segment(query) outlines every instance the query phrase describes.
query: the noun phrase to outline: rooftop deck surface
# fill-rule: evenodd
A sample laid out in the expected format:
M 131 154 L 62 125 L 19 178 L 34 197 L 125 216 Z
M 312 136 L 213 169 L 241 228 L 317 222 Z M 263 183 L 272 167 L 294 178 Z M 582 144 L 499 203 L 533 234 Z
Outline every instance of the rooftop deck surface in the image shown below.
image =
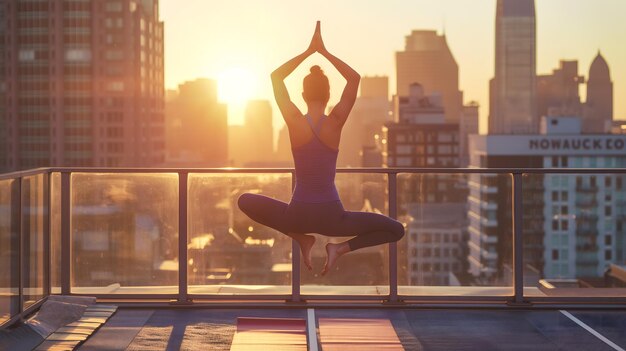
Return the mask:
M 614 310 L 496 310 L 474 309 L 387 309 L 381 308 L 343 309 L 339 308 L 229 309 L 204 308 L 198 309 L 142 309 L 122 308 L 89 339 L 78 349 L 91 351 L 106 350 L 229 350 L 234 336 L 238 317 L 285 318 L 300 318 L 319 327 L 319 320 L 325 318 L 368 319 L 390 320 L 403 346 L 407 350 L 576 350 L 626 350 L 626 311 Z M 312 339 L 309 335 L 309 350 L 313 350 L 312 343 L 320 343 L 320 335 L 318 331 Z M 324 349 L 322 344 L 318 344 L 320 350 Z

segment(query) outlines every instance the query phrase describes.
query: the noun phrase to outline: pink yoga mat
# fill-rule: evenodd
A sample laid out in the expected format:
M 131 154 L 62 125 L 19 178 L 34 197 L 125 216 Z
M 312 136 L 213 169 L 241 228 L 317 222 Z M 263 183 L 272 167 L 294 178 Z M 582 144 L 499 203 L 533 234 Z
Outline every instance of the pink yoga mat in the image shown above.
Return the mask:
M 320 341 L 323 351 L 347 351 L 358 350 L 367 351 L 372 350 L 391 351 L 404 350 L 404 349 L 391 323 L 388 319 L 349 319 L 327 318 L 320 318 L 318 321 L 319 325 Z
M 262 318 L 253 318 L 241 317 L 237 319 L 237 330 L 234 336 L 230 351 L 307 351 L 306 326 L 306 321 L 302 319 Z

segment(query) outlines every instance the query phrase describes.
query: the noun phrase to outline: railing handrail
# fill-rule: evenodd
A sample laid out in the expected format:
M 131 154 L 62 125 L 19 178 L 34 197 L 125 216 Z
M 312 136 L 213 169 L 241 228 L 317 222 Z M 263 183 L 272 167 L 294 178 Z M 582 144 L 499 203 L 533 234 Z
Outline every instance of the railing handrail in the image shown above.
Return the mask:
M 477 167 L 457 168 L 422 167 L 341 167 L 336 170 L 340 173 L 371 173 L 380 174 L 419 173 L 477 174 L 616 174 L 626 174 L 626 168 L 481 168 Z M 49 167 L 10 173 L 1 176 L 26 176 L 43 172 L 98 173 L 177 173 L 181 172 L 188 173 L 295 173 L 295 168 L 283 167 L 252 168 L 242 167 L 200 168 L 184 168 L 162 167 L 152 168 L 142 167 Z
M 480 168 L 476 167 L 458 168 L 402 167 L 339 167 L 337 173 L 362 173 L 385 174 L 414 173 L 437 174 L 626 174 L 626 168 Z M 0 180 L 12 179 L 53 172 L 66 173 L 183 173 L 294 173 L 296 169 L 285 167 L 250 168 L 244 167 L 198 168 L 185 168 L 163 167 L 152 168 L 146 167 L 43 167 L 0 174 Z
M 6 180 L 26 177 L 51 172 L 51 168 L 47 168 L 43 167 L 45 168 L 39 168 L 17 171 L 15 171 L 7 173 L 0 173 L 0 180 Z

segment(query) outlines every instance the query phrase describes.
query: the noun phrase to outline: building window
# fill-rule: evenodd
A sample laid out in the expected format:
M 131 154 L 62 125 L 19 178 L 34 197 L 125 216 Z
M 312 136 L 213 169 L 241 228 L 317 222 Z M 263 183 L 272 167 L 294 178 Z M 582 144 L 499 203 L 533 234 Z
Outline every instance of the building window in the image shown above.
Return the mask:
M 553 249 L 552 252 L 552 260 L 558 260 L 559 258 L 559 251 L 555 249 Z
M 560 210 L 559 206 L 554 205 L 556 206 L 552 206 L 552 215 L 555 216 L 559 215 L 560 214 Z
M 430 233 L 425 233 L 422 237 L 424 243 L 431 243 L 432 241 L 432 237 Z
M 406 167 L 411 166 L 411 158 L 409 157 L 397 157 L 396 160 L 397 160 L 396 162 L 397 166 L 402 167 Z
M 565 202 L 568 201 L 568 192 L 566 191 L 561 191 L 561 200 Z
M 109 82 L 107 85 L 107 90 L 110 91 L 117 91 L 119 92 L 124 90 L 124 82 L 119 81 L 115 81 L 113 82 Z
M 612 260 L 612 251 L 610 250 L 606 250 L 605 253 L 605 260 Z
M 612 237 L 609 235 L 605 235 L 605 245 L 608 246 L 612 245 Z
M 123 10 L 123 6 L 121 2 L 115 1 L 117 2 L 112 2 L 106 3 L 105 7 L 105 11 L 110 12 L 120 12 Z
M 23 49 L 19 51 L 18 58 L 20 62 L 33 61 L 35 60 L 35 50 L 29 49 Z
M 605 179 L 605 186 L 606 188 L 610 188 L 612 185 L 612 180 L 610 176 L 606 176 Z
M 90 62 L 92 57 L 90 49 L 68 49 L 65 54 L 65 60 L 68 62 Z
M 445 133 L 439 133 L 438 136 L 438 142 L 449 142 L 453 141 L 453 138 L 451 134 Z
M 559 201 L 559 192 L 557 191 L 552 191 L 552 201 L 555 202 Z
M 610 206 L 605 206 L 605 216 L 611 216 L 612 214 L 612 207 Z
M 412 146 L 410 145 L 398 145 L 397 144 L 396 149 L 397 154 L 410 154 L 412 149 Z
M 119 50 L 107 50 L 105 54 L 105 59 L 110 60 L 121 60 L 124 58 L 124 54 L 123 51 Z
M 568 226 L 569 222 L 568 220 L 562 220 L 561 223 L 561 230 L 566 231 L 568 230 Z
M 551 165 L 554 169 L 555 168 L 559 166 L 558 161 L 558 157 L 554 156 L 553 155 Z
M 558 220 L 552 220 L 552 230 L 555 231 L 559 230 L 559 224 Z

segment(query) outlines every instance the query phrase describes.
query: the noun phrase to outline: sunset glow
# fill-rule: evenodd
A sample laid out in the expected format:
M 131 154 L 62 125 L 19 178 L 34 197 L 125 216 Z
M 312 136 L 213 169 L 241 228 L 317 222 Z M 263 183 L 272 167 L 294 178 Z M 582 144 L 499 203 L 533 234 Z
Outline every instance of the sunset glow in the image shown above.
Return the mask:
M 219 100 L 230 105 L 236 105 L 240 108 L 248 100 L 254 98 L 254 93 L 256 80 L 253 74 L 249 69 L 241 67 L 231 67 L 221 72 L 217 75 Z
M 213 2 L 197 0 L 164 0 L 161 4 L 163 18 L 167 24 L 165 34 L 168 44 L 165 51 L 167 69 L 165 79 L 166 86 L 174 87 L 182 81 L 201 75 L 222 81 L 220 85 L 229 85 L 215 75 L 234 60 L 238 66 L 248 65 L 251 76 L 258 77 L 258 87 L 250 98 L 273 100 L 269 75 L 282 61 L 304 50 L 316 20 L 321 20 L 326 46 L 339 56 L 350 62 L 363 75 L 388 75 L 391 95 L 395 92 L 395 52 L 404 49 L 404 37 L 414 29 L 432 29 L 445 34 L 452 52 L 459 65 L 460 86 L 466 101 L 474 100 L 480 103 L 481 124 L 485 127 L 488 110 L 488 82 L 494 75 L 495 0 L 469 2 L 462 0 L 429 1 L 421 0 L 365 3 L 353 0 L 338 3 L 325 0 L 318 2 L 287 2 L 276 0 L 259 3 L 239 0 L 220 3 L 218 12 Z M 626 24 L 621 18 L 626 8 L 626 2 L 619 0 L 573 2 L 565 0 L 537 1 L 537 74 L 548 73 L 558 65 L 560 59 L 578 59 L 580 74 L 587 75 L 590 64 L 599 49 L 609 62 L 617 96 L 623 94 L 626 70 L 619 62 L 626 62 L 626 52 L 617 33 L 626 33 Z M 287 81 L 287 86 L 297 103 L 302 103 L 299 99 L 301 79 L 307 72 L 308 62 Z M 249 82 L 236 81 L 237 89 L 227 87 L 231 92 L 220 92 L 220 96 L 227 100 L 240 100 L 242 95 L 250 94 Z M 626 119 L 626 101 L 615 99 L 615 119 Z M 203 41 L 179 40 L 192 32 L 202 33 Z M 342 86 L 343 80 L 336 76 L 331 76 L 331 88 Z M 282 118 L 274 112 L 275 129 L 282 127 Z M 338 99 L 341 89 L 332 89 L 331 101 Z M 239 123 L 240 117 L 229 114 L 229 123 Z M 323 59 L 314 64 L 326 64 Z

